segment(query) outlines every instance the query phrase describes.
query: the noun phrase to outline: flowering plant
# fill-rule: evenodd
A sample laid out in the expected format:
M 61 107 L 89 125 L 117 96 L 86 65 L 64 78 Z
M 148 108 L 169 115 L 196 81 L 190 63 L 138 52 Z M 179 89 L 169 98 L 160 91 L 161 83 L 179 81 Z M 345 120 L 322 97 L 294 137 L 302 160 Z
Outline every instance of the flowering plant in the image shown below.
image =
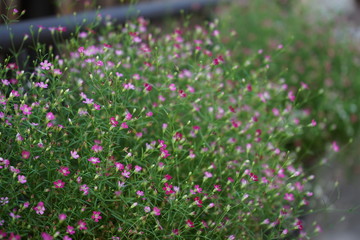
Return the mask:
M 204 26 L 196 26 L 192 28 L 179 27 L 168 33 L 155 28 L 149 30 L 148 21 L 140 17 L 137 22 L 130 22 L 119 28 L 110 23 L 98 33 L 92 31 L 82 32 L 63 46 L 61 55 L 48 54 L 46 59 L 35 61 L 35 70 L 29 74 L 19 70 L 9 59 L 1 66 L 0 119 L 1 142 L 0 151 L 1 201 L 0 236 L 52 239 L 163 239 L 271 239 L 303 237 L 310 233 L 305 231 L 301 218 L 312 194 L 308 183 L 314 176 L 306 176 L 301 165 L 296 162 L 297 152 L 289 152 L 284 146 L 291 137 L 316 127 L 316 121 L 299 109 L 301 96 L 308 91 L 305 85 L 289 85 L 280 77 L 267 80 L 267 73 L 272 66 L 268 57 L 281 51 L 282 45 L 266 55 L 261 52 L 248 57 L 243 63 L 232 60 L 232 49 L 226 49 L 216 21 Z

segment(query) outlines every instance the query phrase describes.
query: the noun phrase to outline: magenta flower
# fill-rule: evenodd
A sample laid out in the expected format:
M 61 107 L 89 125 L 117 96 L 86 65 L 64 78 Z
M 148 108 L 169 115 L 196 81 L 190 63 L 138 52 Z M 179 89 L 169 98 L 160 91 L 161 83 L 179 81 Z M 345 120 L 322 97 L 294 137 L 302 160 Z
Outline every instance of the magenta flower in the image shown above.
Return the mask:
M 70 234 L 71 235 L 75 234 L 75 232 L 74 227 L 73 227 L 69 225 L 67 227 L 66 233 Z
M 63 188 L 65 186 L 65 182 L 63 182 L 63 181 L 59 179 L 59 180 L 53 182 L 53 183 L 55 186 L 55 188 Z
M 21 238 L 21 236 L 19 235 L 17 235 L 11 232 L 8 239 L 11 240 L 20 240 Z
M 55 119 L 55 115 L 51 112 L 50 112 L 46 114 L 46 118 L 50 121 Z
M 57 171 L 60 173 L 64 176 L 68 176 L 70 173 L 69 168 L 67 167 L 61 166 L 59 170 Z
M 103 149 L 103 147 L 99 145 L 94 145 L 94 147 L 93 145 L 91 149 L 95 152 L 97 153 L 102 151 Z
M 61 214 L 59 214 L 58 219 L 59 217 L 59 221 L 64 221 L 67 217 L 67 215 L 63 213 Z
M 28 151 L 23 150 L 22 153 L 22 158 L 25 159 L 29 159 L 30 157 L 30 152 Z
M 338 152 L 339 152 L 340 149 L 339 146 L 338 146 L 336 141 L 333 141 L 332 143 L 332 147 L 333 151 Z
M 46 209 L 44 206 L 44 203 L 43 202 L 39 202 L 36 207 L 32 208 L 36 211 L 36 214 L 43 215 Z
M 215 191 L 219 191 L 220 193 L 221 189 L 221 186 L 219 185 L 214 185 L 214 189 Z
M 134 171 L 136 172 L 140 172 L 142 169 L 143 168 L 137 165 L 134 167 Z
M 127 129 L 128 127 L 127 123 L 125 122 L 124 121 L 121 125 L 121 128 Z
M 173 193 L 176 193 L 172 190 L 173 186 L 168 184 L 169 183 L 165 183 L 163 189 L 165 192 L 165 194 L 169 195 Z
M 187 226 L 188 226 L 192 228 L 194 227 L 194 224 L 189 218 L 186 222 Z
M 86 222 L 85 222 L 81 220 L 79 220 L 77 224 L 78 224 L 78 229 L 81 230 L 86 230 L 87 229 L 86 224 L 87 226 Z
M 101 212 L 95 211 L 94 210 L 91 218 L 96 222 L 99 222 L 100 219 L 102 219 Z
M 291 193 L 285 193 L 284 199 L 288 201 L 294 201 L 294 199 L 295 199 L 293 194 Z
M 155 207 L 153 209 L 153 213 L 158 216 L 161 215 L 161 210 L 159 208 Z
M 93 157 L 91 157 L 87 160 L 90 162 L 94 164 L 100 163 L 100 162 L 99 158 Z
M 111 117 L 110 120 L 110 124 L 114 127 L 115 127 L 119 124 L 118 120 L 117 122 L 115 117 Z
M 44 232 L 42 232 L 41 235 L 43 240 L 51 240 L 54 238 L 52 236 Z

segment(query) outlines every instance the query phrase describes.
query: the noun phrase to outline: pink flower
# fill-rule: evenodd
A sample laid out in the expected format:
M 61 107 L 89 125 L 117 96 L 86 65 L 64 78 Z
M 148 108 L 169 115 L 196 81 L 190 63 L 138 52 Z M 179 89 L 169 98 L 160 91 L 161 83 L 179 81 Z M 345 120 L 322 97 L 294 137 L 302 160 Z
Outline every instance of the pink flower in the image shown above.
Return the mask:
M 187 225 L 192 228 L 194 227 L 194 224 L 189 218 L 186 222 Z
M 69 168 L 68 167 L 64 167 L 62 165 L 58 171 L 60 173 L 64 175 L 64 176 L 68 176 L 70 173 Z
M 293 194 L 291 193 L 285 193 L 284 199 L 288 201 L 294 201 L 294 199 L 295 199 Z
M 29 159 L 30 155 L 30 152 L 28 151 L 23 150 L 22 153 L 22 158 L 25 159 Z
M 131 177 L 130 176 L 130 172 L 129 172 L 126 170 L 125 169 L 122 173 L 122 177 L 123 176 L 127 178 Z
M 18 175 L 18 181 L 22 184 L 26 183 L 27 181 L 26 177 L 23 175 Z
M 61 214 L 59 214 L 58 219 L 59 217 L 59 221 L 64 221 L 67 217 L 67 215 L 63 213 Z
M 143 168 L 137 165 L 134 167 L 134 171 L 136 172 L 140 172 L 142 169 Z
M 51 240 L 54 238 L 52 236 L 44 232 L 42 232 L 41 235 L 43 240 Z
M 80 186 L 80 191 L 84 192 L 83 193 L 83 195 L 88 195 L 89 191 L 89 187 L 85 184 L 84 184 Z
M 63 181 L 59 179 L 59 180 L 53 182 L 53 183 L 55 186 L 55 188 L 63 188 L 65 186 L 65 182 L 63 182 Z
M 86 222 L 85 222 L 81 220 L 79 220 L 77 224 L 78 224 L 79 231 L 80 230 L 86 230 L 87 229 L 86 224 L 87 226 Z
M 167 180 L 171 180 L 173 177 L 171 175 L 167 174 L 163 177 Z
M 219 185 L 214 185 L 214 189 L 215 191 L 219 191 L 220 193 L 221 189 L 221 186 Z
M 340 149 L 339 146 L 338 146 L 336 141 L 333 141 L 332 144 L 332 148 L 335 152 L 339 152 Z
M 32 208 L 36 211 L 36 214 L 43 215 L 45 210 L 46 210 L 44 206 L 44 203 L 43 202 L 39 202 L 36 207 Z
M 295 100 L 295 96 L 293 92 L 294 91 L 289 91 L 288 93 L 288 97 L 290 101 L 294 102 Z
M 79 158 L 79 156 L 77 152 L 78 151 L 73 150 L 75 151 L 71 151 L 71 153 L 70 151 L 72 158 L 77 159 Z
M 11 240 L 20 240 L 21 238 L 21 236 L 19 235 L 17 235 L 11 232 L 8 239 Z
M 202 207 L 202 203 L 203 203 L 201 199 L 199 198 L 201 197 L 195 197 L 194 200 L 195 204 L 199 207 Z
M 206 171 L 204 174 L 205 176 L 205 178 L 211 178 L 213 176 L 212 173 Z
M 55 119 L 55 115 L 51 112 L 50 112 L 46 114 L 46 118 L 50 121 Z
M 147 213 L 151 211 L 151 208 L 147 206 L 145 206 L 144 209 L 145 212 Z
M 114 127 L 115 127 L 119 124 L 118 120 L 117 122 L 115 117 L 111 117 L 110 120 L 110 124 Z
M 317 124 L 317 122 L 313 119 L 312 118 L 311 125 L 315 127 Z
M 165 183 L 163 189 L 167 195 L 169 195 L 173 193 L 175 193 L 172 189 L 173 186 L 168 184 L 169 183 Z
M 94 164 L 100 163 L 100 162 L 99 158 L 93 157 L 91 157 L 87 160 L 90 162 Z
M 91 218 L 96 222 L 99 222 L 100 219 L 102 219 L 101 212 L 95 211 L 94 210 Z
M 153 213 L 158 216 L 161 215 L 161 210 L 159 208 L 155 207 L 153 209 Z
M 121 128 L 127 129 L 128 127 L 127 123 L 125 122 L 124 121 L 121 125 Z
M 75 234 L 75 232 L 74 227 L 73 227 L 69 225 L 67 227 L 66 233 L 70 234 L 71 235 Z
M 53 66 L 51 63 L 46 60 L 45 61 L 40 63 L 42 69 L 45 70 L 49 70 L 51 66 Z
M 103 147 L 99 145 L 94 145 L 94 147 L 93 145 L 91 149 L 95 152 L 97 153 L 102 151 L 103 149 Z
M 170 84 L 169 87 L 170 90 L 172 91 L 176 91 L 176 85 L 174 84 Z

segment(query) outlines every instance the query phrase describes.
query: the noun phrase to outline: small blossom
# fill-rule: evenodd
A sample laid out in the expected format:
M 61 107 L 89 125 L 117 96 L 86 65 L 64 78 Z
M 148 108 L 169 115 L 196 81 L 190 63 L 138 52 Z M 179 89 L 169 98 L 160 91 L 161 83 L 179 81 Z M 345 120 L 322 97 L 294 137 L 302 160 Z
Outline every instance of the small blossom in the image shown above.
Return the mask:
M 83 193 L 83 195 L 88 195 L 89 191 L 89 187 L 85 184 L 84 184 L 80 186 L 80 191 L 84 192 Z
M 27 181 L 26 177 L 23 175 L 18 175 L 17 178 L 18 176 L 18 181 L 22 184 L 26 183 Z
M 291 193 L 285 193 L 284 199 L 288 201 L 294 201 L 294 195 Z
M 161 215 L 161 210 L 159 208 L 155 207 L 154 206 L 153 211 L 154 215 L 158 215 L 157 216 Z
M 339 146 L 338 146 L 336 141 L 333 141 L 332 144 L 332 148 L 334 152 L 339 152 L 340 149 Z
M 87 226 L 86 228 L 87 223 L 85 221 L 81 220 L 79 220 L 77 224 L 78 224 L 78 229 L 81 230 L 87 230 Z
M 60 173 L 65 176 L 67 176 L 71 173 L 70 172 L 68 167 L 62 167 L 64 166 L 60 167 L 61 168 L 57 171 Z
M 46 209 L 45 210 L 44 204 L 43 202 L 39 202 L 36 207 L 34 207 L 35 212 L 36 210 L 36 214 L 43 215 Z
M 40 63 L 42 69 L 45 70 L 49 70 L 51 66 L 54 66 L 49 62 L 47 61 L 49 60 L 45 60 L 45 61 Z
M 91 157 L 87 160 L 90 162 L 94 164 L 100 163 L 100 162 L 99 158 L 95 157 Z
M 74 150 L 74 151 L 69 152 L 71 153 L 71 157 L 75 159 L 78 159 L 80 157 L 77 152 L 77 151 Z
M 212 173 L 206 171 L 205 173 L 204 171 L 205 178 L 211 178 L 213 176 Z
M 102 219 L 101 212 L 97 211 L 93 211 L 92 217 L 91 217 L 95 222 L 99 222 L 100 219 Z
M 23 150 L 22 153 L 22 158 L 25 159 L 29 159 L 30 157 L 30 152 L 28 151 Z
M 41 235 L 43 240 L 53 240 L 53 237 L 50 235 L 44 232 L 42 232 Z
M 121 128 L 127 129 L 128 127 L 127 123 L 125 122 L 124 121 L 121 125 Z
M 61 214 L 59 214 L 58 219 L 59 217 L 59 221 L 61 221 L 61 222 L 65 220 L 67 217 L 67 215 L 63 213 Z
M 119 124 L 118 120 L 117 122 L 115 117 L 111 117 L 110 120 L 110 124 L 114 127 L 115 127 Z
M 66 233 L 70 234 L 71 235 L 75 234 L 75 228 L 72 226 L 68 225 L 67 228 Z
M 53 182 L 53 183 L 55 186 L 55 188 L 63 188 L 65 186 L 65 182 L 63 182 L 63 181 L 59 179 L 59 180 Z
M 193 228 L 194 226 L 194 224 L 189 218 L 186 222 L 187 226 Z

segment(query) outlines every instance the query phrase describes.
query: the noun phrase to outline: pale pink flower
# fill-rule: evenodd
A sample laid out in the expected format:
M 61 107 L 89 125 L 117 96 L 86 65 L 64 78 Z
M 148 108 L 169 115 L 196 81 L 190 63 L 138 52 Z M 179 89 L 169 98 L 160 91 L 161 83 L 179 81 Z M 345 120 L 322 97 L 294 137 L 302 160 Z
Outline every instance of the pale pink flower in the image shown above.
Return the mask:
M 94 164 L 100 163 L 100 162 L 99 158 L 93 157 L 91 157 L 87 160 L 90 162 Z
M 71 153 L 70 151 L 72 158 L 77 159 L 80 157 L 77 152 L 78 151 L 73 150 L 75 151 L 71 151 Z
M 32 208 L 36 211 L 36 214 L 43 215 L 46 209 L 44 206 L 44 203 L 43 202 L 39 202 L 36 207 Z
M 18 181 L 22 184 L 26 183 L 27 181 L 26 177 L 23 175 L 18 175 L 17 178 L 18 176 Z

